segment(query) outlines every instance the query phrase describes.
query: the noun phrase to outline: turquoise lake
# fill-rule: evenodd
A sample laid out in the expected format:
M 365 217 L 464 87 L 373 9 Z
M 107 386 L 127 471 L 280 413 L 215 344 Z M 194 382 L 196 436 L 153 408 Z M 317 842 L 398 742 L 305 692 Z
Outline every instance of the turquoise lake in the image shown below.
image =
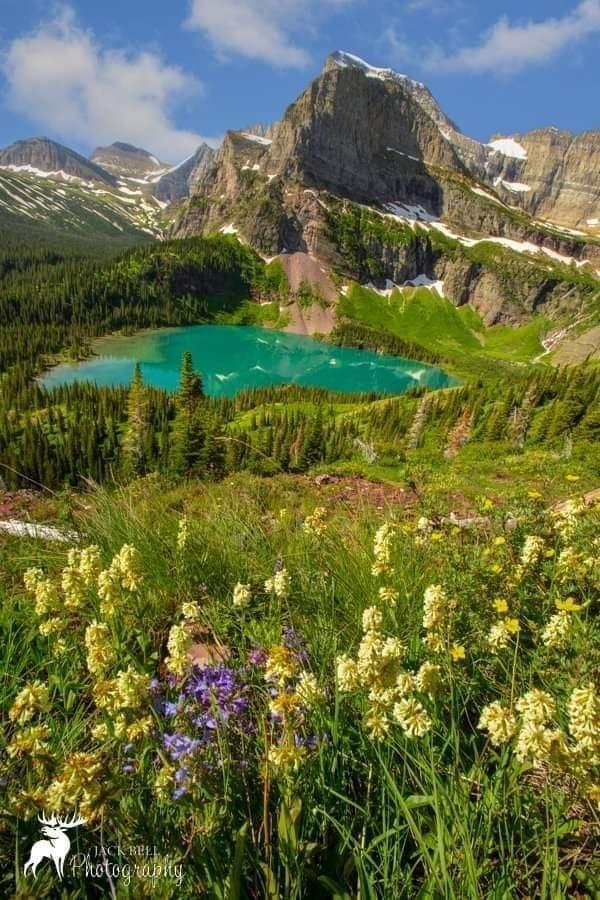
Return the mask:
M 423 363 L 350 348 L 342 348 L 303 336 L 254 327 L 210 325 L 160 329 L 132 335 L 101 338 L 94 343 L 95 357 L 78 363 L 56 365 L 40 380 L 48 388 L 76 381 L 94 382 L 101 387 L 130 384 L 135 363 L 140 362 L 146 384 L 172 391 L 177 388 L 182 354 L 189 350 L 192 354 L 195 368 L 201 372 L 206 393 L 210 395 L 233 395 L 243 389 L 291 383 L 351 392 L 373 391 L 391 393 L 402 393 L 415 386 L 441 388 L 455 383 L 454 379 L 438 368 Z

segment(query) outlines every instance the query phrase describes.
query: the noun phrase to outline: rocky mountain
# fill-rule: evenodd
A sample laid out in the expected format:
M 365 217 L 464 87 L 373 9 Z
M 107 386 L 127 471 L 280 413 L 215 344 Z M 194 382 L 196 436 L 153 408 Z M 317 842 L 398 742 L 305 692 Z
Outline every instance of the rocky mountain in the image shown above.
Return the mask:
M 200 178 L 211 163 L 215 155 L 215 151 L 205 143 L 202 143 L 193 155 L 178 165 L 170 169 L 155 182 L 152 191 L 153 195 L 159 200 L 166 203 L 172 203 L 189 197 Z
M 486 160 L 485 175 L 505 201 L 520 207 L 536 217 L 573 228 L 600 233 L 600 131 L 590 131 L 576 135 L 553 127 L 549 127 L 507 139 L 496 139 L 491 145 L 504 146 L 504 152 L 497 153 Z
M 41 176 L 53 176 L 66 182 L 77 181 L 104 184 L 114 187 L 116 183 L 115 177 L 103 168 L 74 151 L 56 142 L 44 137 L 38 137 L 19 141 L 0 151 L 0 168 L 16 172 L 23 172 Z
M 488 322 L 520 322 L 541 309 L 556 316 L 569 305 L 581 309 L 598 285 L 600 241 L 594 239 L 594 219 L 599 210 L 593 183 L 600 170 L 595 164 L 594 139 L 572 139 L 573 159 L 553 169 L 553 150 L 536 149 L 535 137 L 497 138 L 487 145 L 462 135 L 423 84 L 387 69 L 374 68 L 351 54 L 338 52 L 329 57 L 321 73 L 289 107 L 269 137 L 251 132 L 230 132 L 199 181 L 172 231 L 180 236 L 219 230 L 237 233 L 265 256 L 301 252 L 344 277 L 369 282 L 382 289 L 420 279 L 423 283 L 444 284 L 445 295 L 457 305 L 470 302 Z M 585 232 L 539 221 L 534 216 L 553 217 L 559 206 L 571 223 L 586 218 Z M 531 182 L 531 191 L 525 189 L 525 177 Z
M 46 138 L 34 138 L 17 142 L 0 152 L 0 225 L 13 228 L 18 226 L 59 235 L 74 235 L 105 240 L 112 237 L 118 243 L 148 240 L 149 236 L 159 237 L 163 234 L 162 204 L 151 195 L 152 178 L 159 178 L 166 167 L 148 153 L 130 145 L 120 144 L 94 154 L 94 159 L 89 160 L 72 150 Z M 100 165 L 102 159 L 108 168 Z
M 123 142 L 115 142 L 109 146 L 96 148 L 90 157 L 91 161 L 97 164 L 117 178 L 139 179 L 146 181 L 157 179 L 171 168 L 169 164 L 162 162 L 155 156 L 148 151 Z

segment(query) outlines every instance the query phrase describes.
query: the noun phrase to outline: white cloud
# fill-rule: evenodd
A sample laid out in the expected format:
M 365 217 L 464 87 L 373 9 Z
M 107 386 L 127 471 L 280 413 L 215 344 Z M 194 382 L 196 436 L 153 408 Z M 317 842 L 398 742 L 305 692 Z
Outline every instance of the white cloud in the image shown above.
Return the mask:
M 100 47 L 92 33 L 79 27 L 71 9 L 67 7 L 34 31 L 14 39 L 3 55 L 0 66 L 7 82 L 5 102 L 14 110 L 26 116 L 39 127 L 47 130 L 66 141 L 75 140 L 88 146 L 121 140 L 145 147 L 168 161 L 176 162 L 192 153 L 203 139 L 199 134 L 178 128 L 170 117 L 172 104 L 200 90 L 201 84 L 176 66 L 165 63 L 156 53 L 145 51 L 133 53 Z
M 447 53 L 437 48 L 430 53 L 425 62 L 426 68 L 434 70 L 483 72 L 490 71 L 502 74 L 512 74 L 531 66 L 544 64 L 556 57 L 567 48 L 600 31 L 600 0 L 583 0 L 568 14 L 560 18 L 551 18 L 538 22 L 528 22 L 521 24 L 511 24 L 506 17 L 501 18 L 484 34 L 478 45 L 463 48 L 453 53 Z
M 302 68 L 311 62 L 310 53 L 297 43 L 297 33 L 311 28 L 319 18 L 340 8 L 353 0 L 191 0 L 190 14 L 185 27 L 203 32 L 221 56 L 236 55 L 260 60 L 281 68 Z

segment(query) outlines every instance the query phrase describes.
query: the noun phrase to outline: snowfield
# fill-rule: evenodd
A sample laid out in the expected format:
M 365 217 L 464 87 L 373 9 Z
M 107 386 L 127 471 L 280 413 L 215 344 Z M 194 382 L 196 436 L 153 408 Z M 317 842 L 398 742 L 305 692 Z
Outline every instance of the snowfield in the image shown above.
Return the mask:
M 508 157 L 525 160 L 528 154 L 526 150 L 522 145 L 512 138 L 503 138 L 490 142 L 487 146 L 496 152 L 499 152 Z

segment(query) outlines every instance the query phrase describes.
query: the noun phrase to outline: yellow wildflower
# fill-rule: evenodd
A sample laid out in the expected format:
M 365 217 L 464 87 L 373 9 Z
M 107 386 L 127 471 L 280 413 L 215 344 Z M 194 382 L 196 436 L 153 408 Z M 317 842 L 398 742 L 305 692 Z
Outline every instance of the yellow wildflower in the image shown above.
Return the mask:
M 184 619 L 189 622 L 197 622 L 201 617 L 201 608 L 197 601 L 187 601 L 182 604 L 181 612 Z
M 456 606 L 455 601 L 449 599 L 446 593 L 440 585 L 431 585 L 425 590 L 424 597 L 424 605 L 423 628 L 427 630 L 437 630 L 448 625 L 452 613 Z
M 176 545 L 178 552 L 183 552 L 187 545 L 189 537 L 189 523 L 187 517 L 183 516 L 178 523 L 178 530 L 177 534 Z
M 191 664 L 188 653 L 191 644 L 191 640 L 187 628 L 182 624 L 174 624 L 170 630 L 167 645 L 169 656 L 165 659 L 165 664 L 168 670 L 177 675 L 182 676 L 187 670 Z
M 373 606 L 364 610 L 362 617 L 362 626 L 364 632 L 372 631 L 376 631 L 381 627 L 383 620 L 383 616 L 380 610 L 377 607 Z
M 555 599 L 554 603 L 556 608 L 560 611 L 569 612 L 573 612 L 581 609 L 581 604 L 579 604 L 571 597 L 569 597 L 564 600 L 559 599 Z
M 413 698 L 404 698 L 394 705 L 394 719 L 398 722 L 409 738 L 420 737 L 427 733 L 432 728 L 432 721 L 424 707 L 419 701 Z
M 326 514 L 326 509 L 323 507 L 316 507 L 312 513 L 307 516 L 303 523 L 303 530 L 306 534 L 316 536 L 321 536 L 327 531 Z
M 275 716 L 285 720 L 298 714 L 302 708 L 302 699 L 296 691 L 286 692 L 288 691 L 282 691 L 274 695 L 270 701 L 269 706 L 270 712 Z
M 466 659 L 466 650 L 464 646 L 459 644 L 453 644 L 450 649 L 450 655 L 453 661 L 457 662 Z
M 251 592 L 250 585 L 248 584 L 237 583 L 234 588 L 233 593 L 233 606 L 239 608 L 244 608 L 248 606 L 251 600 Z
M 515 705 L 517 710 L 524 719 L 541 724 L 544 724 L 551 720 L 555 712 L 556 705 L 552 696 L 548 693 L 542 690 L 536 689 L 532 689 L 518 699 Z
M 315 676 L 311 673 L 304 671 L 301 675 L 296 690 L 303 703 L 308 707 L 318 705 L 324 698 L 324 691 L 319 685 Z
M 512 635 L 517 634 L 520 630 L 520 624 L 517 618 L 506 618 L 503 623 L 508 633 Z
M 105 674 L 107 670 L 116 662 L 116 655 L 112 644 L 110 630 L 106 624 L 94 621 L 86 628 L 85 637 L 85 643 L 87 655 L 86 660 L 88 669 L 91 674 L 96 676 Z
M 273 594 L 279 599 L 286 599 L 289 595 L 291 584 L 291 579 L 288 571 L 285 567 L 278 570 L 273 577 L 266 580 L 264 585 L 266 593 Z
M 506 625 L 506 620 L 501 620 L 490 628 L 490 630 L 487 636 L 487 641 L 491 649 L 492 653 L 497 653 L 498 650 L 503 649 L 507 647 L 511 637 L 511 632 Z
M 500 615 L 506 614 L 509 608 L 508 603 L 504 598 L 498 598 L 493 601 L 493 606 L 496 612 Z
M 16 696 L 9 711 L 9 716 L 10 720 L 20 725 L 24 724 L 29 721 L 37 714 L 47 712 L 50 708 L 50 700 L 47 686 L 40 681 L 36 680 L 27 684 Z
M 516 722 L 515 717 L 509 708 L 502 706 L 502 704 L 496 701 L 483 708 L 478 725 L 479 729 L 487 731 L 489 735 L 491 743 L 498 746 L 509 741 L 515 733 L 516 727 Z
M 570 634 L 572 622 L 570 615 L 565 611 L 561 611 L 551 617 L 542 632 L 542 642 L 547 648 L 558 649 L 565 647 L 568 641 Z
M 346 655 L 337 657 L 337 681 L 340 692 L 348 692 L 357 688 L 359 684 L 359 676 L 356 662 Z
M 28 727 L 15 733 L 11 741 L 6 748 L 8 756 L 12 758 L 22 755 L 29 755 L 35 758 L 46 755 L 49 749 L 47 742 L 50 736 L 50 730 L 47 725 L 42 724 Z
M 53 616 L 41 622 L 38 627 L 39 633 L 43 636 L 49 636 L 58 632 L 64 629 L 66 624 L 64 619 L 57 616 Z
M 416 688 L 419 692 L 427 694 L 433 699 L 441 688 L 441 670 L 439 665 L 426 661 L 421 666 L 415 677 L 415 684 Z
M 587 765 L 600 765 L 600 698 L 593 686 L 590 684 L 573 690 L 568 703 L 569 731 L 577 743 L 577 751 L 585 753 Z
M 553 744 L 562 737 L 562 733 L 544 726 L 541 722 L 531 719 L 526 719 L 522 725 L 515 744 L 515 756 L 519 761 L 524 762 L 528 760 L 537 761 L 547 761 L 550 757 Z
M 388 734 L 390 727 L 390 721 L 388 716 L 384 709 L 376 703 L 369 708 L 365 717 L 365 723 L 370 739 L 376 741 L 382 740 Z
M 521 557 L 521 564 L 525 567 L 532 567 L 539 561 L 545 546 L 543 538 L 534 535 L 530 535 L 526 537 L 522 550 Z
M 389 575 L 393 574 L 393 570 L 391 566 L 391 558 L 392 542 L 395 536 L 396 532 L 395 526 L 386 521 L 377 531 L 374 538 L 374 562 L 372 568 L 372 575 L 377 576 L 385 574 Z
M 268 759 L 274 769 L 282 772 L 289 771 L 297 771 L 302 763 L 307 753 L 306 747 L 296 745 L 290 741 L 278 746 L 271 746 L 268 753 Z
M 379 588 L 378 596 L 381 602 L 391 607 L 395 607 L 399 595 L 397 590 L 390 586 L 383 586 Z
M 270 648 L 265 669 L 265 680 L 275 682 L 282 685 L 289 679 L 293 678 L 297 675 L 299 668 L 298 662 L 292 651 L 288 648 L 282 645 L 278 645 Z

